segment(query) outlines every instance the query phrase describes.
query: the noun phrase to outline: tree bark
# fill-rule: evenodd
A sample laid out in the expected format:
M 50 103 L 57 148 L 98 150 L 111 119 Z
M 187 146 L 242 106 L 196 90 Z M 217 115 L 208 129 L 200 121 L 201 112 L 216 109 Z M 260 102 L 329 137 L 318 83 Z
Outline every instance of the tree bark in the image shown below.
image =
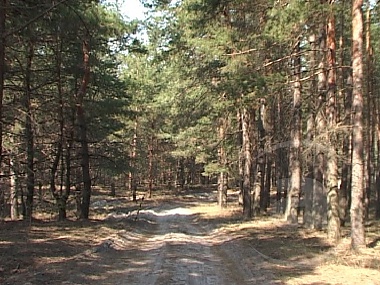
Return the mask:
M 4 87 L 4 83 L 5 77 L 4 79 L 5 69 L 5 54 L 6 38 L 5 34 L 6 30 L 6 10 L 7 0 L 1 0 L 0 3 L 0 166 L 2 162 L 3 137 L 3 107 Z M 0 190 L 1 191 L 3 191 L 2 186 Z
M 326 53 L 322 52 L 319 59 L 318 81 L 317 85 L 318 95 L 316 102 L 317 107 L 315 117 L 315 137 L 319 138 L 316 142 L 314 149 L 313 164 L 313 181 L 312 208 L 313 228 L 321 230 L 326 217 L 326 196 L 324 184 L 325 176 L 324 165 L 325 163 L 324 146 L 326 128 L 325 111 L 323 107 L 326 101 L 327 79 L 326 75 L 325 54 Z M 325 24 L 320 30 L 320 35 L 319 50 L 324 51 L 326 48 L 326 35 Z
M 268 197 L 269 193 L 269 189 L 267 186 L 270 181 L 268 181 L 268 174 L 270 176 L 270 165 L 268 168 L 269 159 L 267 158 L 267 154 L 265 150 L 265 146 L 267 143 L 267 121 L 266 114 L 267 112 L 266 107 L 266 103 L 265 99 L 260 99 L 259 117 L 258 122 L 259 129 L 258 127 L 259 135 L 259 145 L 258 168 L 258 172 L 260 172 L 260 178 L 256 180 L 260 184 L 259 190 L 260 188 L 260 201 L 259 203 L 260 207 L 260 211 L 266 212 L 268 205 L 269 201 Z
M 79 131 L 79 135 L 81 148 L 80 156 L 81 154 L 81 164 L 82 172 L 83 186 L 81 190 L 81 207 L 80 219 L 89 219 L 89 213 L 91 194 L 91 187 L 90 164 L 90 159 L 88 146 L 87 133 L 87 125 L 85 117 L 84 106 L 84 98 L 90 79 L 90 66 L 89 62 L 90 50 L 89 44 L 85 39 L 82 44 L 83 58 L 83 68 L 84 74 L 82 80 L 81 85 L 77 93 L 77 112 L 76 112 Z
M 351 174 L 352 170 L 351 159 L 351 148 L 352 134 L 349 133 L 344 135 L 343 140 L 343 156 L 344 158 L 342 168 L 342 178 L 341 185 L 339 193 L 340 215 L 340 220 L 341 226 L 344 226 L 347 218 L 350 196 L 351 198 Z M 346 88 L 344 102 L 344 119 L 343 121 L 345 126 L 350 126 L 352 121 L 352 116 L 351 112 L 352 106 L 352 78 L 350 74 L 346 81 Z
M 375 154 L 374 141 L 375 131 L 374 124 L 376 116 L 374 109 L 375 103 L 373 99 L 373 76 L 372 61 L 373 53 L 372 55 L 371 36 L 371 14 L 370 1 L 368 0 L 366 2 L 367 9 L 366 14 L 366 82 L 366 93 L 367 105 L 366 120 L 367 126 L 366 130 L 365 151 L 366 156 L 365 173 L 365 197 L 364 201 L 365 207 L 365 219 L 369 219 L 369 212 L 371 192 L 372 187 L 373 167 L 372 159 Z
M 345 77 L 344 69 L 343 67 L 345 64 L 344 43 L 345 17 L 343 11 L 340 18 L 341 32 L 339 39 L 339 60 L 340 64 L 338 69 L 339 73 L 338 80 L 339 81 L 338 86 L 338 97 L 343 103 L 343 109 L 341 114 L 343 125 L 347 127 L 352 125 L 351 124 L 352 84 L 352 79 L 351 75 Z M 341 171 L 341 183 L 338 195 L 339 199 L 339 208 L 340 212 L 339 214 L 341 226 L 344 226 L 346 221 L 348 209 L 348 193 L 350 193 L 351 177 L 351 136 L 350 132 L 344 132 L 342 139 L 342 153 L 343 159 Z
M 19 217 L 18 193 L 19 189 L 18 180 L 18 174 L 16 170 L 16 167 L 13 155 L 13 153 L 11 153 L 9 158 L 10 178 L 10 193 L 11 213 L 11 220 L 17 220 Z
M 226 132 L 226 119 L 224 118 L 220 118 L 219 125 L 219 137 L 220 143 L 218 151 L 219 164 L 221 168 L 218 178 L 218 203 L 219 207 L 223 208 L 227 207 L 227 187 L 228 189 L 227 181 L 227 177 L 226 166 L 227 160 L 225 151 L 224 147 L 224 143 Z
M 242 117 L 242 136 L 243 140 L 242 142 L 243 164 L 243 171 L 244 169 L 243 178 L 243 215 L 245 219 L 249 219 L 252 217 L 251 198 L 251 180 L 252 158 L 251 140 L 250 131 L 250 112 L 244 107 L 241 113 Z
M 132 196 L 132 198 L 133 202 L 137 202 L 137 188 L 136 177 L 137 167 L 136 158 L 137 138 L 137 131 L 138 127 L 137 118 L 135 120 L 134 131 L 131 148 L 130 162 L 129 181 L 129 189 Z
M 59 220 L 62 220 L 66 218 L 66 217 L 65 213 L 62 213 L 62 208 L 60 196 L 57 192 L 56 187 L 56 182 L 55 180 L 58 167 L 62 152 L 62 144 L 60 141 L 57 146 L 57 152 L 55 157 L 51 168 L 50 183 L 50 191 L 52 195 L 55 199 L 56 201 L 56 205 L 58 209 L 59 215 Z
M 153 152 L 154 146 L 154 141 L 153 134 L 150 135 L 150 140 L 148 146 L 148 198 L 150 198 L 152 197 L 153 187 L 153 160 L 154 156 Z M 152 132 L 154 129 L 154 125 L 152 122 L 151 128 L 152 126 Z
M 313 192 L 314 182 L 313 163 L 315 155 L 312 148 L 309 153 L 307 157 L 307 165 L 306 163 L 307 171 L 306 180 L 305 182 L 303 199 L 304 205 L 303 222 L 306 228 L 313 228 Z M 316 41 L 316 35 L 314 30 L 309 38 L 309 43 L 312 50 L 310 57 L 310 66 L 311 86 L 311 90 L 312 98 L 315 98 L 317 87 L 315 72 L 316 66 L 317 68 L 316 53 L 317 48 Z M 308 114 L 306 126 L 306 135 L 307 145 L 311 146 L 314 139 L 315 123 L 314 104 L 313 100 L 308 100 Z
M 34 134 L 32 120 L 31 95 L 31 84 L 32 62 L 34 55 L 34 42 L 29 42 L 27 49 L 27 61 L 25 73 L 25 92 L 24 96 L 25 120 L 25 130 L 26 152 L 27 157 L 26 160 L 26 210 L 25 217 L 28 221 L 32 219 L 33 207 L 34 189 L 35 185 L 34 158 Z
M 326 115 L 329 131 L 328 135 L 329 141 L 329 145 L 327 153 L 327 167 L 326 171 L 327 197 L 327 222 L 328 220 L 327 229 L 328 239 L 338 242 L 341 236 L 340 229 L 339 209 L 338 188 L 338 168 L 337 153 L 334 146 L 337 144 L 336 129 L 337 125 L 336 94 L 336 48 L 335 25 L 335 16 L 333 11 L 331 10 L 328 18 L 327 31 L 327 51 L 328 73 L 327 83 L 328 82 Z
M 294 74 L 293 97 L 293 119 L 291 132 L 290 145 L 290 190 L 287 197 L 287 205 L 285 213 L 285 219 L 292 224 L 298 224 L 298 213 L 297 211 L 301 189 L 301 156 L 300 158 L 301 150 L 301 127 L 302 120 L 301 109 L 302 105 L 301 100 L 301 60 L 299 55 L 294 58 Z M 295 53 L 299 53 L 300 49 L 300 44 L 298 41 L 297 45 Z
M 285 206 L 284 199 L 286 198 L 285 191 L 286 193 L 288 179 L 284 179 L 285 175 L 287 177 L 288 170 L 288 166 L 287 159 L 288 161 L 287 149 L 281 146 L 281 143 L 284 139 L 281 127 L 281 123 L 284 119 L 283 103 L 283 96 L 279 92 L 276 104 L 276 122 L 273 126 L 274 130 L 275 141 L 277 145 L 275 145 L 275 150 L 276 162 L 275 160 L 276 168 L 277 191 L 276 194 L 276 213 L 285 213 L 284 204 Z
M 363 44 L 363 14 L 362 10 L 363 0 L 353 0 L 352 7 L 352 49 L 353 47 L 352 56 L 353 84 L 353 102 L 352 106 L 353 110 L 352 149 L 352 182 L 351 207 L 350 211 L 351 215 L 351 242 L 352 248 L 356 250 L 365 247 L 364 212 L 363 205 L 364 184 L 363 180 L 364 176 L 363 138 L 363 92 L 362 88 L 363 82 L 363 56 L 362 52 Z
M 243 191 L 244 193 L 243 186 L 244 166 L 243 147 L 243 143 L 242 122 L 242 115 L 241 110 L 238 110 L 237 114 L 238 128 L 238 146 L 239 150 L 238 157 L 238 164 L 239 178 L 238 182 L 239 190 L 238 202 L 240 206 L 243 206 Z
M 67 201 L 70 194 L 71 180 L 70 182 L 71 156 L 71 147 L 73 143 L 73 132 L 69 131 L 66 138 L 65 131 L 65 121 L 64 98 L 62 80 L 61 72 L 62 68 L 62 59 L 61 55 L 62 47 L 62 41 L 57 35 L 56 40 L 56 63 L 57 81 L 58 105 L 57 109 L 59 125 L 59 140 L 57 144 L 57 154 L 56 158 L 53 162 L 50 188 L 52 193 L 56 200 L 56 204 L 58 209 L 58 221 L 65 221 L 67 217 L 66 208 L 67 210 Z M 60 162 L 61 160 L 60 190 L 58 193 L 56 190 L 56 185 L 55 176 Z M 64 146 L 67 145 L 66 154 L 64 156 Z
M 179 186 L 181 191 L 184 190 L 185 180 L 185 174 L 184 163 L 184 159 L 182 158 L 178 158 L 177 160 L 176 177 L 175 175 L 176 179 L 175 186 L 178 191 L 178 188 Z

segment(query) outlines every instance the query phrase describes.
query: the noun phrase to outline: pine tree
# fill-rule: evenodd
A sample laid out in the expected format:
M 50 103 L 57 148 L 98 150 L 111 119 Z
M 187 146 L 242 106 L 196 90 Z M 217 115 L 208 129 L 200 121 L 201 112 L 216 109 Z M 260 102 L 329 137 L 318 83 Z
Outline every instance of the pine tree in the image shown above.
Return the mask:
M 364 168 L 363 145 L 363 51 L 363 14 L 362 10 L 363 0 L 354 0 L 352 4 L 352 36 L 353 46 L 352 57 L 353 79 L 353 101 L 352 105 L 353 117 L 352 142 L 352 182 L 351 207 L 350 211 L 351 217 L 351 241 L 353 249 L 359 249 L 365 246 L 364 215 L 363 203 L 364 185 Z

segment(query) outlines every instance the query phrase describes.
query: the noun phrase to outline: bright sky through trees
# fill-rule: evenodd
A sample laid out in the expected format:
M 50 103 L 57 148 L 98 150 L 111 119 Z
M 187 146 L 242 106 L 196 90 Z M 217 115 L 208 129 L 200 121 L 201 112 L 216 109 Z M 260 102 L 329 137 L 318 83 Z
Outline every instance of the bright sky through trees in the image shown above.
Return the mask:
M 122 14 L 130 19 L 143 19 L 144 15 L 144 8 L 142 4 L 141 4 L 139 0 L 124 0 L 120 1 L 116 0 L 110 0 L 110 2 L 118 2 L 119 7 Z

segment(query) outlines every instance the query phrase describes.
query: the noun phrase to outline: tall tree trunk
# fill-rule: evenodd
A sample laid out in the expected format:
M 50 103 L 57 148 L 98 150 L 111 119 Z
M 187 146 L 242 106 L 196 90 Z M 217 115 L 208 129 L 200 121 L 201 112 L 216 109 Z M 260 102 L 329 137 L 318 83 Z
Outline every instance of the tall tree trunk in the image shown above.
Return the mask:
M 274 129 L 274 133 L 276 145 L 274 151 L 275 151 L 277 160 L 275 161 L 276 165 L 276 178 L 277 182 L 276 203 L 276 213 L 284 213 L 285 207 L 284 199 L 286 198 L 285 192 L 287 188 L 288 179 L 283 179 L 287 176 L 288 170 L 288 166 L 287 159 L 288 161 L 288 156 L 286 152 L 286 148 L 282 147 L 281 143 L 284 139 L 283 134 L 281 131 L 281 123 L 284 119 L 283 103 L 283 97 L 280 91 L 277 98 L 276 107 L 277 111 L 276 112 L 277 116 L 276 117 L 276 123 L 273 125 Z
M 250 119 L 250 112 L 244 107 L 241 113 L 242 117 L 242 136 L 243 140 L 242 143 L 243 163 L 243 167 L 244 171 L 243 176 L 243 215 L 246 220 L 252 217 L 251 198 L 251 180 L 252 158 L 251 140 L 250 131 L 251 127 L 250 126 L 251 117 Z
M 73 129 L 71 129 L 68 135 L 68 139 L 66 145 L 65 164 L 66 168 L 65 183 L 65 191 L 62 197 L 63 203 L 64 201 L 64 206 L 63 208 L 65 211 L 62 216 L 62 219 L 66 219 L 66 214 L 67 202 L 69 197 L 71 193 L 71 152 L 73 147 L 74 139 L 74 133 Z M 74 122 L 75 114 L 72 114 L 72 118 Z M 61 218 L 61 216 L 58 217 Z
M 57 160 L 53 162 L 51 182 L 51 190 L 56 200 L 56 204 L 58 209 L 58 220 L 62 221 L 66 220 L 67 215 L 66 211 L 67 205 L 67 200 L 69 196 L 70 190 L 70 149 L 69 144 L 73 144 L 71 140 L 67 145 L 66 157 L 64 156 L 63 151 L 65 144 L 66 140 L 65 131 L 65 121 L 64 98 L 62 80 L 61 72 L 62 68 L 62 59 L 61 55 L 62 47 L 62 41 L 57 35 L 56 42 L 56 61 L 57 83 L 58 102 L 59 102 L 57 111 L 58 115 L 59 129 L 59 141 L 57 145 Z M 60 182 L 60 191 L 58 192 L 55 191 L 55 175 L 59 165 L 60 159 L 62 165 L 61 169 Z M 66 164 L 63 162 L 66 158 Z M 65 168 L 66 170 L 66 177 L 65 174 Z
M 3 136 L 3 103 L 4 91 L 4 87 L 5 61 L 5 52 L 6 40 L 5 36 L 6 28 L 6 10 L 7 0 L 1 0 L 0 3 L 0 166 L 2 162 Z M 0 191 L 4 191 L 3 186 L 2 188 L 1 186 Z
M 84 104 L 84 98 L 90 79 L 90 67 L 89 63 L 90 49 L 89 44 L 85 39 L 82 44 L 83 58 L 83 70 L 84 72 L 82 80 L 81 85 L 77 93 L 77 119 L 79 130 L 79 135 L 81 147 L 81 162 L 83 185 L 81 189 L 81 202 L 80 209 L 81 207 L 80 219 L 88 219 L 89 217 L 90 204 L 91 194 L 91 187 L 90 164 L 90 158 L 88 146 L 87 133 L 87 125 L 85 117 Z
M 130 163 L 129 180 L 129 189 L 132 196 L 132 200 L 137 203 L 137 188 L 136 177 L 137 167 L 136 158 L 137 138 L 137 133 L 138 127 L 137 118 L 134 120 L 136 120 L 134 124 L 134 132 L 131 147 Z
M 259 143 L 258 169 L 260 173 L 260 181 L 256 181 L 260 184 L 260 201 L 259 203 L 260 207 L 260 211 L 266 211 L 268 206 L 269 200 L 268 201 L 269 190 L 266 186 L 268 182 L 267 179 L 268 171 L 270 172 L 270 165 L 268 169 L 267 165 L 269 160 L 266 153 L 265 148 L 267 144 L 267 138 L 268 140 L 267 131 L 267 117 L 266 103 L 265 99 L 260 99 L 259 117 L 258 121 Z
M 175 186 L 178 191 L 178 187 L 181 189 L 179 190 L 184 190 L 185 180 L 185 175 L 184 162 L 184 158 L 178 158 L 177 161 L 176 174 L 175 178 L 176 177 Z
M 62 219 L 61 215 L 63 215 L 61 207 L 60 195 L 57 191 L 56 186 L 56 174 L 58 169 L 59 163 L 62 153 L 62 144 L 60 140 L 57 145 L 57 152 L 55 157 L 51 168 L 50 183 L 50 191 L 52 195 L 55 199 L 59 214 L 59 219 Z
M 27 162 L 26 163 L 26 212 L 25 218 L 31 221 L 33 210 L 33 202 L 35 181 L 34 168 L 34 135 L 32 121 L 31 96 L 31 84 L 32 62 L 34 54 L 34 43 L 29 42 L 28 46 L 27 55 L 27 63 L 25 73 L 25 89 L 24 100 L 25 116 L 25 133 Z
M 226 167 L 227 162 L 226 151 L 225 153 L 224 143 L 226 132 L 226 118 L 220 118 L 219 123 L 219 139 L 220 143 L 218 151 L 219 164 L 221 169 L 218 178 L 218 205 L 222 208 L 228 207 L 227 206 L 227 171 Z
M 239 150 L 238 157 L 238 161 L 239 181 L 238 179 L 239 191 L 238 202 L 241 207 L 243 204 L 243 192 L 244 194 L 243 185 L 244 168 L 243 143 L 242 122 L 243 117 L 242 116 L 241 110 L 239 109 L 237 113 L 238 129 L 239 130 L 238 135 L 238 146 Z
M 12 151 L 10 154 L 9 160 L 10 176 L 10 194 L 11 214 L 11 219 L 16 221 L 19 217 L 18 193 L 19 189 L 18 180 L 18 171 L 16 171 L 16 167 Z
M 326 182 L 327 186 L 327 221 L 328 219 L 327 230 L 328 238 L 337 242 L 341 238 L 340 227 L 339 210 L 338 187 L 338 162 L 337 153 L 334 146 L 338 144 L 336 133 L 337 122 L 336 97 L 336 50 L 335 27 L 335 16 L 331 6 L 330 14 L 328 18 L 327 31 L 327 49 L 328 75 L 327 82 L 328 80 L 327 103 L 326 116 L 329 129 L 330 130 L 328 135 L 329 141 L 329 148 L 327 154 Z
M 345 80 L 344 69 L 345 62 L 344 45 L 344 35 L 343 31 L 345 30 L 345 16 L 344 9 L 342 9 L 340 20 L 340 29 L 341 31 L 339 39 L 339 66 L 338 70 L 339 74 L 338 79 L 338 98 L 344 104 L 339 104 L 339 106 L 343 105 L 343 109 L 340 114 L 343 125 L 347 127 L 351 125 L 351 112 L 352 90 L 352 78 L 350 74 Z M 340 222 L 341 226 L 344 226 L 346 221 L 348 209 L 348 194 L 350 191 L 351 179 L 351 148 L 350 150 L 351 142 L 351 135 L 349 132 L 345 132 L 342 137 L 342 156 L 343 158 L 341 172 L 341 183 L 338 196 L 339 198 Z M 346 1 L 342 3 L 345 6 Z
M 265 192 L 265 197 L 263 200 L 263 209 L 266 213 L 268 211 L 268 207 L 270 207 L 270 192 L 272 184 L 272 160 L 268 154 L 266 157 L 265 182 L 265 186 L 264 184 L 265 189 L 264 194 Z
M 150 139 L 148 146 L 148 198 L 150 198 L 152 197 L 153 187 L 153 160 L 154 156 L 153 152 L 154 146 L 154 139 L 153 134 L 151 134 Z M 154 128 L 154 125 L 152 122 L 152 132 Z
M 323 107 L 326 100 L 327 81 L 324 52 L 326 48 L 326 35 L 325 24 L 320 30 L 320 36 L 319 48 L 322 52 L 319 59 L 318 82 L 317 84 L 318 96 L 316 104 L 317 105 L 315 117 L 315 137 L 319 138 L 314 149 L 313 164 L 313 183 L 312 206 L 313 228 L 317 229 L 321 229 L 326 215 L 326 200 L 324 184 L 324 166 L 325 162 L 324 147 L 323 143 L 325 140 L 326 124 L 324 108 Z
M 380 154 L 378 151 L 377 156 L 377 163 L 376 180 L 375 184 L 376 192 L 376 204 L 375 217 L 376 219 L 380 219 Z M 376 131 L 377 143 L 377 150 L 379 150 L 380 148 L 380 100 L 376 100 L 375 108 L 376 128 L 375 126 Z
M 343 156 L 344 158 L 342 168 L 342 178 L 340 190 L 339 194 L 340 214 L 340 220 L 341 226 L 344 226 L 347 218 L 350 196 L 351 198 L 351 174 L 352 170 L 351 159 L 351 148 L 352 134 L 348 133 L 343 136 Z M 344 102 L 344 117 L 343 121 L 345 126 L 350 126 L 352 121 L 352 76 L 350 75 L 346 81 L 346 86 Z
M 362 52 L 363 44 L 363 14 L 362 10 L 363 0 L 353 0 L 352 11 L 352 45 L 353 49 L 352 54 L 353 86 L 353 118 L 352 141 L 352 190 L 351 207 L 350 211 L 351 215 L 351 244 L 353 249 L 359 249 L 365 246 L 364 213 L 363 205 L 364 183 L 363 179 L 364 171 L 363 142 L 363 56 Z
M 304 205 L 303 222 L 306 228 L 313 228 L 313 207 L 313 192 L 314 182 L 313 163 L 315 154 L 311 150 L 307 157 L 307 173 L 306 177 L 305 186 L 303 187 L 304 193 L 303 200 L 304 198 Z M 309 39 L 310 46 L 312 50 L 310 58 L 310 62 L 311 90 L 312 98 L 315 98 L 317 87 L 315 72 L 316 66 L 317 68 L 316 53 L 317 48 L 316 41 L 316 35 L 314 30 Z M 315 124 L 314 105 L 313 101 L 309 99 L 308 104 L 308 113 L 306 129 L 306 144 L 311 146 L 314 139 Z
M 301 59 L 299 55 L 294 58 L 294 72 L 293 95 L 293 119 L 291 132 L 290 159 L 290 190 L 287 197 L 287 205 L 285 215 L 286 220 L 293 224 L 298 224 L 298 214 L 297 210 L 299 201 L 299 197 L 301 190 L 301 181 L 302 177 L 301 166 L 301 124 L 302 120 L 301 109 L 302 105 L 301 100 Z M 300 44 L 299 41 L 296 45 L 296 49 L 295 53 L 299 54 L 300 48 Z
M 375 130 L 373 126 L 376 120 L 372 118 L 376 117 L 373 107 L 375 103 L 373 99 L 373 88 L 372 81 L 373 83 L 372 58 L 371 33 L 371 14 L 370 1 L 368 0 L 366 2 L 367 11 L 366 12 L 366 80 L 366 98 L 367 103 L 366 124 L 367 122 L 366 135 L 367 139 L 365 141 L 366 166 L 365 179 L 366 183 L 365 188 L 365 197 L 364 201 L 365 207 L 365 218 L 368 219 L 369 217 L 370 197 L 371 197 L 373 166 L 372 159 L 372 154 L 375 153 L 374 148 L 374 138 Z

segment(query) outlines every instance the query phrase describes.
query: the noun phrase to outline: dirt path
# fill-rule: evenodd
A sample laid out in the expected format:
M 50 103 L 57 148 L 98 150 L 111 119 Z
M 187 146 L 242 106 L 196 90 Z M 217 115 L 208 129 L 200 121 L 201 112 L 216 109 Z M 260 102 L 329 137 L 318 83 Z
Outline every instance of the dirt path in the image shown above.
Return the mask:
M 372 257 L 360 266 L 347 264 L 356 257 L 345 251 L 341 254 L 335 255 L 336 250 L 325 242 L 322 233 L 293 228 L 272 217 L 245 222 L 233 210 L 220 212 L 215 205 L 215 197 L 206 193 L 198 193 L 175 199 L 171 196 L 167 199 L 146 202 L 137 215 L 136 205 L 119 199 L 101 200 L 102 219 L 83 222 L 75 221 L 60 223 L 42 222 L 26 227 L 21 224 L 10 224 L 0 232 L 0 284 L 9 285 L 84 285 L 204 285 L 285 284 L 289 285 L 302 284 L 380 284 L 377 247 L 372 249 Z
M 125 257 L 129 267 L 125 282 L 119 284 L 154 284 L 161 285 L 174 284 L 178 285 L 187 284 L 201 285 L 226 284 L 230 285 L 235 284 L 239 285 L 246 284 L 280 284 L 275 282 L 272 274 L 264 270 L 262 265 L 266 262 L 258 253 L 246 246 L 237 238 L 231 236 L 219 234 L 211 229 L 205 224 L 198 221 L 198 214 L 189 209 L 172 205 L 169 209 L 161 208 L 140 211 L 139 218 L 153 225 L 152 230 L 145 233 L 137 243 L 139 248 L 136 254 Z M 126 232 L 124 239 L 128 239 L 130 234 Z

